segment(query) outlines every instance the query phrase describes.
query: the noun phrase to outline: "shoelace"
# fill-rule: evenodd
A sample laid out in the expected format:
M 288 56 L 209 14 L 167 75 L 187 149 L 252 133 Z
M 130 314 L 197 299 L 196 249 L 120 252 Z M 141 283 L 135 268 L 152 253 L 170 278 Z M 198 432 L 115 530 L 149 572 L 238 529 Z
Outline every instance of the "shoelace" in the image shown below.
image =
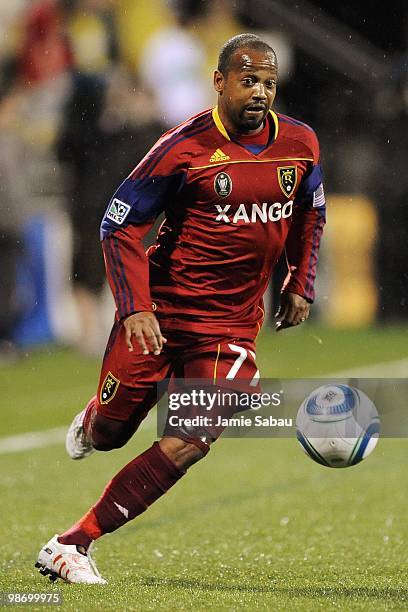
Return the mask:
M 72 559 L 74 562 L 75 566 L 79 569 L 79 568 L 89 570 L 89 558 L 86 557 L 88 556 L 83 555 L 80 553 L 73 553 L 72 555 Z

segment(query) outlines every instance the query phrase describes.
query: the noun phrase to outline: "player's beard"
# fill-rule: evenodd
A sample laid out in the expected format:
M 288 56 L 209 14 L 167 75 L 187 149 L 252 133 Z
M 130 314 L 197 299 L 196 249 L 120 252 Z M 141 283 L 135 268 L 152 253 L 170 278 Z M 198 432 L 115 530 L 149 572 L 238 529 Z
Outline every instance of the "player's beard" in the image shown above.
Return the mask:
M 239 119 L 239 123 L 241 131 L 247 131 L 247 132 L 256 130 L 260 128 L 264 122 L 268 112 L 268 108 L 266 108 L 260 112 L 253 116 L 249 116 L 247 112 L 247 108 L 243 108 L 240 113 Z

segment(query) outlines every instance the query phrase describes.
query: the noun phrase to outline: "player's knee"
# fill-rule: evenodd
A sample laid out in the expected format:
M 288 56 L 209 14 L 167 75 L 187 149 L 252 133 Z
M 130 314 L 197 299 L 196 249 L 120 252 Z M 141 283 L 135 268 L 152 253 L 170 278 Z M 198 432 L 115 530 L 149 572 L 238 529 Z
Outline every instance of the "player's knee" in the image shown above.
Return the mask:
M 98 451 L 108 451 L 112 450 L 117 447 L 108 441 L 99 439 L 100 438 L 93 438 L 92 443 L 93 448 Z
M 92 425 L 92 444 L 96 451 L 108 451 L 119 448 L 125 445 L 129 438 L 126 426 L 124 423 L 119 422 L 110 419 L 102 418 L 96 418 Z
M 126 444 L 127 440 L 122 438 L 108 439 L 104 437 L 92 436 L 92 445 L 95 450 L 102 451 L 109 451 L 115 449 L 121 448 Z
M 172 437 L 163 437 L 159 443 L 161 449 L 179 469 L 186 469 L 204 457 L 207 453 L 210 447 L 198 440 L 192 439 L 188 441 L 183 439 Z

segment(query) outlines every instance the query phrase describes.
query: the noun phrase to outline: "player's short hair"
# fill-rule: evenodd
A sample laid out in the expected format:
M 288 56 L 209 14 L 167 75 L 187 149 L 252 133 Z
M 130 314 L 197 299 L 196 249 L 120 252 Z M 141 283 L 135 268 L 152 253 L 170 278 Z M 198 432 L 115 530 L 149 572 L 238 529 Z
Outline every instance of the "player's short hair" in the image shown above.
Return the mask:
M 244 33 L 235 36 L 226 41 L 221 49 L 218 60 L 218 69 L 223 75 L 227 74 L 231 66 L 231 58 L 236 50 L 242 48 L 247 48 L 260 51 L 264 51 L 266 53 L 272 53 L 276 63 L 276 54 L 272 47 L 258 36 L 250 33 Z

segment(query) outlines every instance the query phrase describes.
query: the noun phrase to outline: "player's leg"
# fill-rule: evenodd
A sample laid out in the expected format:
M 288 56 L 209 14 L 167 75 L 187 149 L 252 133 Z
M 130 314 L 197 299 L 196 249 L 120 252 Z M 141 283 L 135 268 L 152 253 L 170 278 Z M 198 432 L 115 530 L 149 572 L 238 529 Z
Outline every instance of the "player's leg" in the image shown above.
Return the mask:
M 140 514 L 175 484 L 185 473 L 187 469 L 207 452 L 207 446 L 201 449 L 199 444 L 176 438 L 168 437 L 154 443 L 150 448 L 130 462 L 109 482 L 98 502 L 71 528 L 59 536 L 55 536 L 41 551 L 38 562 L 44 572 L 51 572 L 54 577 L 59 576 L 68 581 L 89 583 L 100 580 L 94 577 L 91 566 L 80 575 L 72 569 L 71 575 L 67 576 L 66 571 L 71 568 L 72 555 L 82 554 L 85 558 L 92 542 L 106 533 L 114 531 Z M 108 397 L 104 395 L 104 385 L 102 384 L 96 401 L 89 409 L 90 418 L 87 426 L 92 437 L 95 432 L 108 440 L 111 426 L 109 419 L 118 421 L 126 415 L 130 415 L 131 407 L 137 407 L 135 420 L 140 423 L 140 417 L 150 405 L 153 399 L 148 388 L 144 387 L 146 394 L 144 398 L 140 387 L 134 388 L 133 403 L 129 401 L 124 407 L 120 401 L 122 390 L 128 388 L 121 384 L 115 389 L 109 388 Z M 145 383 L 157 375 L 158 356 L 144 356 L 143 363 L 138 365 L 138 375 L 134 380 L 141 379 Z M 102 417 L 107 421 L 107 432 L 102 431 L 105 423 L 101 418 L 99 410 L 103 411 Z M 145 370 L 146 364 L 151 360 L 150 373 Z M 134 427 L 135 422 L 128 418 L 125 422 Z M 128 382 L 122 371 L 121 376 Z
M 97 503 L 72 527 L 58 538 L 61 543 L 78 545 L 87 549 L 93 540 L 97 539 L 103 535 L 114 531 L 143 512 L 155 501 L 171 488 L 186 472 L 188 468 L 206 454 L 208 448 L 201 448 L 192 442 L 174 437 L 164 437 L 130 462 L 109 482 Z
M 80 575 L 74 573 L 75 565 L 70 562 L 73 556 L 80 554 L 86 557 L 91 543 L 106 533 L 111 533 L 139 515 L 174 485 L 186 472 L 189 467 L 207 454 L 210 444 L 222 432 L 218 430 L 209 432 L 207 439 L 190 432 L 177 432 L 172 436 L 168 431 L 162 439 L 126 465 L 108 484 L 98 502 L 72 527 L 60 536 L 56 536 L 41 550 L 38 562 L 45 571 L 51 571 L 53 576 L 74 582 L 100 582 L 100 577 L 93 575 L 91 566 Z M 241 342 L 240 351 L 233 342 L 206 340 L 198 343 L 191 349 L 183 351 L 184 369 L 184 376 L 199 378 L 204 377 L 218 382 L 219 376 L 232 380 L 237 369 L 236 358 L 238 352 L 242 356 L 245 349 Z M 74 572 L 67 577 L 67 568 Z M 115 416 L 115 404 L 111 404 Z M 113 395 L 113 391 L 109 390 L 109 395 Z
M 137 346 L 133 352 L 129 353 L 125 340 L 124 326 L 117 322 L 112 329 L 103 360 L 97 394 L 91 398 L 84 410 L 75 417 L 67 433 L 66 440 L 66 450 L 72 459 L 83 459 L 96 450 L 106 451 L 123 446 L 133 435 L 151 408 L 157 403 L 157 384 L 167 376 L 170 368 L 170 355 L 166 350 L 160 355 L 152 355 L 144 356 Z
M 52 579 L 60 577 L 69 582 L 80 583 L 104 583 L 89 555 L 89 551 L 93 541 L 105 534 L 113 532 L 142 513 L 155 501 L 170 489 L 186 472 L 188 467 L 205 455 L 205 450 L 201 450 L 197 445 L 177 438 L 166 437 L 155 443 L 143 453 L 127 464 L 108 484 L 99 500 L 76 524 L 63 534 L 54 536 L 41 550 L 36 564 L 42 574 L 50 574 Z

